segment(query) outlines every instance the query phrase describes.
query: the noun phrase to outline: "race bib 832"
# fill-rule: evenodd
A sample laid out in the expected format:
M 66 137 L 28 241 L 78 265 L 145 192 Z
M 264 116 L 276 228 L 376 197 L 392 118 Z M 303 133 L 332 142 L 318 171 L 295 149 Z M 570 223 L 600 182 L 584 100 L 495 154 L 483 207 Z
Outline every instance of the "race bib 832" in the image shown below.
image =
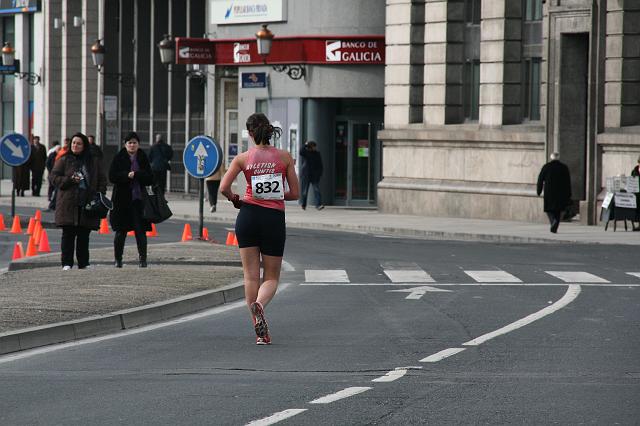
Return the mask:
M 262 175 L 255 175 L 251 177 L 252 195 L 254 199 L 269 200 L 284 200 L 284 188 L 282 174 L 264 174 Z

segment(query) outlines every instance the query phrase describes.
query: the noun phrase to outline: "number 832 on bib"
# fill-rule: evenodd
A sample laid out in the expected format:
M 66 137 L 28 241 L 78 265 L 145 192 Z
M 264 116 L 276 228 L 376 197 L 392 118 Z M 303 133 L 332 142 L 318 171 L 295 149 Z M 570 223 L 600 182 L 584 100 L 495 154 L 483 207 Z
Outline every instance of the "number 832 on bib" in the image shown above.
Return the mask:
M 262 175 L 255 175 L 251 177 L 252 195 L 254 199 L 269 200 L 284 200 L 284 191 L 283 176 L 280 174 L 264 174 Z

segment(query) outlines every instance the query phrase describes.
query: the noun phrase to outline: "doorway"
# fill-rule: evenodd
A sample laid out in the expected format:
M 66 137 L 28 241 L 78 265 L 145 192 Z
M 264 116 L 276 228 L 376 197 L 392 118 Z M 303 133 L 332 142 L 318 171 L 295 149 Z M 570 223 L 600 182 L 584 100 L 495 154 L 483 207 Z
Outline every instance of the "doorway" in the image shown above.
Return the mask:
M 337 120 L 335 130 L 335 185 L 334 194 L 337 204 L 343 204 L 349 206 L 368 206 L 376 204 L 376 187 L 380 174 L 380 157 L 381 153 L 380 144 L 377 138 L 377 131 L 380 127 L 380 123 L 352 120 Z

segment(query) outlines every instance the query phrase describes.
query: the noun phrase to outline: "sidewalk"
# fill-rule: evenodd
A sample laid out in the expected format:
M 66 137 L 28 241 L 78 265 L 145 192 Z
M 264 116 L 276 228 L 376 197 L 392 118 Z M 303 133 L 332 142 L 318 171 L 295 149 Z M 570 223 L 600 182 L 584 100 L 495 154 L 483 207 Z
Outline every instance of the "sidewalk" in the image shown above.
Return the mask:
M 288 202 L 286 214 L 287 226 L 297 228 L 349 231 L 422 238 L 509 243 L 567 243 L 640 245 L 640 233 L 632 231 L 629 223 L 629 231 L 625 232 L 623 222 L 619 222 L 617 231 L 613 233 L 613 222 L 605 232 L 604 225 L 594 226 L 583 226 L 576 222 L 570 223 L 562 222 L 557 234 L 551 234 L 548 224 L 519 222 L 496 220 L 428 217 L 380 213 L 374 209 L 363 209 L 327 206 L 323 211 L 317 211 L 310 205 L 305 212 L 294 202 Z M 168 194 L 169 203 L 176 219 L 198 221 L 198 200 L 183 194 Z M 216 213 L 210 213 L 206 199 L 204 209 L 204 221 L 214 222 L 233 223 L 238 211 L 220 195 Z M 17 197 L 16 205 L 40 208 L 46 208 L 46 197 L 27 197 Z M 3 179 L 1 190 L 0 205 L 10 205 L 11 182 Z

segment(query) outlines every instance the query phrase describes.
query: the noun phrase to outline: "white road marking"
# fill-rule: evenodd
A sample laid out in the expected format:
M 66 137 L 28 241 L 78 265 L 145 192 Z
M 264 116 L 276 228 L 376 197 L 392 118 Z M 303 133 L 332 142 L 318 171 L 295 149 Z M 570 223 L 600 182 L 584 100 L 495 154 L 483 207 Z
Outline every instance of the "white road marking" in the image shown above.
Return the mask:
M 420 362 L 426 362 L 433 363 L 466 350 L 466 348 L 449 348 L 436 353 L 431 355 L 420 360 Z
M 404 376 L 407 372 L 407 370 L 405 369 L 396 368 L 396 369 L 390 371 L 383 376 L 377 378 L 372 380 L 372 382 L 391 382 L 396 380 Z
M 565 282 L 570 283 L 609 283 L 609 281 L 597 276 L 586 272 L 578 271 L 544 271 L 548 274 L 554 276 L 559 279 Z
M 288 262 L 284 260 L 282 260 L 281 269 L 282 271 L 289 272 L 295 271 L 295 267 Z
M 634 276 L 640 278 L 640 272 L 627 272 L 628 275 Z
M 406 292 L 411 293 L 405 297 L 406 299 L 415 300 L 419 300 L 427 292 L 451 292 L 451 290 L 440 289 L 435 287 L 427 286 L 421 286 L 405 289 L 391 290 L 387 290 L 387 292 Z
M 327 283 L 325 282 L 338 283 L 349 283 L 349 279 L 347 274 L 345 270 L 305 270 L 305 281 L 315 283 L 320 282 Z
M 371 387 L 350 387 L 334 393 L 327 395 L 309 402 L 311 404 L 326 404 L 334 402 L 338 400 L 346 398 L 372 389 Z
M 276 413 L 268 417 L 250 422 L 245 426 L 265 426 L 274 424 L 294 416 L 303 412 L 307 411 L 307 409 L 288 409 L 283 411 Z
M 467 342 L 463 343 L 463 346 L 476 346 L 496 337 L 510 332 L 529 324 L 555 312 L 567 305 L 577 298 L 581 291 L 581 287 L 577 284 L 570 284 L 566 292 L 560 300 L 538 311 L 499 329 L 489 333 L 485 334 Z
M 396 283 L 400 282 L 405 283 L 432 283 L 436 281 L 424 270 L 389 270 L 385 269 L 384 272 L 389 278 L 392 282 Z
M 480 283 L 518 283 L 522 282 L 520 279 L 510 274 L 505 271 L 499 270 L 468 271 L 465 270 L 464 272 L 476 281 Z

